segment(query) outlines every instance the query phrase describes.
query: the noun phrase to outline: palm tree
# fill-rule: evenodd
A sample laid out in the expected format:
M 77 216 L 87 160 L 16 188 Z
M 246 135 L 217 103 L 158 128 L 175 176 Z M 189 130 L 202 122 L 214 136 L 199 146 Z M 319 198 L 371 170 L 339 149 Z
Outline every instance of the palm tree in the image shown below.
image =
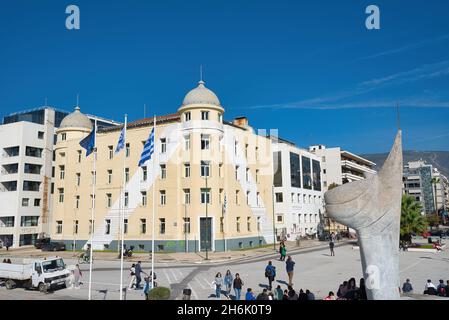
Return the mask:
M 413 233 L 417 234 L 421 234 L 427 230 L 427 222 L 425 218 L 421 213 L 421 206 L 419 202 L 417 202 L 413 196 L 405 195 L 405 193 L 402 197 L 401 210 L 400 235 L 403 240 L 410 241 Z

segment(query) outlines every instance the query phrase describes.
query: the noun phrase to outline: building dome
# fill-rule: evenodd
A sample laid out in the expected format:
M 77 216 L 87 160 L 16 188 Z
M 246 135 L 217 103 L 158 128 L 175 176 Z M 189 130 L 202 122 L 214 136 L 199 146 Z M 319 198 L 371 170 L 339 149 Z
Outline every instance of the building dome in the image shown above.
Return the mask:
M 185 97 L 183 101 L 182 106 L 190 105 L 195 104 L 205 104 L 219 106 L 220 108 L 220 102 L 218 98 L 214 92 L 204 86 L 205 82 L 203 81 L 199 81 L 198 85 L 199 86 L 189 92 Z
M 91 130 L 92 130 L 93 126 L 91 120 L 85 115 L 80 112 L 80 109 L 77 105 L 74 112 L 68 115 L 62 120 L 59 128 L 61 129 L 66 128 L 85 128 Z

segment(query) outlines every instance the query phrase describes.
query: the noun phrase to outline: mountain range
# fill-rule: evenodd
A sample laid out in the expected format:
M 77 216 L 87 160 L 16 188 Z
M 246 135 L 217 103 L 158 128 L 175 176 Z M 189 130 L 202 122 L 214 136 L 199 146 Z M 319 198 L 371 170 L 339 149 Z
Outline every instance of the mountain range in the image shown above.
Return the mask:
M 429 164 L 431 164 L 439 170 L 443 174 L 447 177 L 449 177 L 449 151 L 420 151 L 408 150 L 403 152 L 403 160 L 404 164 L 410 161 L 424 160 Z M 378 153 L 376 154 L 362 154 L 361 156 L 372 161 L 376 163 L 375 169 L 379 170 L 386 159 L 389 153 Z

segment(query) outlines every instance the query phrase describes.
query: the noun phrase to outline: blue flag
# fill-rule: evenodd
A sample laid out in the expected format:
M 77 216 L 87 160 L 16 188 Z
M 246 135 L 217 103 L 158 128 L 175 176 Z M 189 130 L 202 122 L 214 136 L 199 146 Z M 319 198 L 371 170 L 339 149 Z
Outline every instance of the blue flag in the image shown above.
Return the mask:
M 154 128 L 153 128 L 148 139 L 145 144 L 141 156 L 141 158 L 138 164 L 139 167 L 143 165 L 146 161 L 150 160 L 152 155 L 154 152 Z
M 115 153 L 119 153 L 121 149 L 123 149 L 125 146 L 125 125 L 122 130 L 116 147 L 115 152 Z
M 90 134 L 86 137 L 80 141 L 80 146 L 86 150 L 86 157 L 87 157 L 94 151 L 95 147 L 95 127 Z

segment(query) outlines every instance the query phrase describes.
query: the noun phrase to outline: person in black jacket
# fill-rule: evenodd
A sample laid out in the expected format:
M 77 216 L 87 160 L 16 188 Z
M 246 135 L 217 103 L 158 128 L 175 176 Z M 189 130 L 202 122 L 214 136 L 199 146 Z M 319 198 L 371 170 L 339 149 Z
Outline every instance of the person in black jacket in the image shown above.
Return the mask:
M 308 299 L 307 294 L 302 290 L 304 289 L 300 289 L 298 299 L 300 301 L 307 301 Z
M 235 300 L 240 300 L 241 296 L 241 292 L 243 284 L 244 284 L 241 278 L 240 277 L 239 273 L 236 273 L 235 276 L 235 278 L 233 282 L 233 286 L 235 294 Z

